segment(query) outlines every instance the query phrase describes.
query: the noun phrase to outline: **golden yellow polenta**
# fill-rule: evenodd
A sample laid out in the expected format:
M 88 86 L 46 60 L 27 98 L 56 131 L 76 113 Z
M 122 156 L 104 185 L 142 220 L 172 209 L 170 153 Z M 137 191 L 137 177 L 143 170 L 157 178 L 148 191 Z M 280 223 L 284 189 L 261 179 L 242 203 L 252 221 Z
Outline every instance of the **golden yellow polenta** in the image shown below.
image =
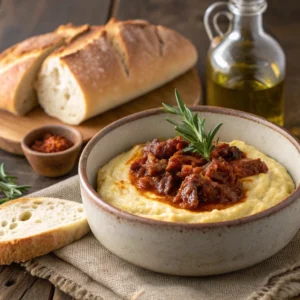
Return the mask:
M 216 222 L 236 219 L 254 214 L 262 211 L 278 203 L 287 197 L 295 188 L 294 182 L 284 167 L 280 164 L 255 148 L 237 140 L 230 143 L 230 146 L 236 146 L 241 150 L 247 154 L 247 157 L 252 159 L 261 158 L 269 168 L 268 172 L 242 179 L 243 188 L 246 192 L 246 200 L 229 207 L 221 210 L 215 209 L 208 212 L 195 212 L 183 209 L 177 208 L 166 203 L 159 201 L 159 197 L 163 197 L 150 192 L 146 192 L 142 194 L 131 184 L 129 177 L 130 160 L 138 154 L 142 149 L 144 145 L 139 145 L 135 146 L 129 151 L 120 155 L 113 159 L 106 165 L 99 170 L 97 184 L 98 188 L 98 192 L 105 201 L 120 209 L 142 217 L 171 222 L 199 223 Z

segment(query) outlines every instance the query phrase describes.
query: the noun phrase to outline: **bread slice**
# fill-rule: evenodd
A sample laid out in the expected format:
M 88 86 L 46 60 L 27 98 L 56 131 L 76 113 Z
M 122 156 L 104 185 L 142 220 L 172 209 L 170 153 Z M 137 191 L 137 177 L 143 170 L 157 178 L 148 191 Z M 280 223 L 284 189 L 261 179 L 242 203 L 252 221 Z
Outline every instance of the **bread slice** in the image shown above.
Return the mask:
M 71 24 L 60 26 L 55 32 L 54 32 L 32 37 L 22 42 L 11 47 L 0 54 L 0 109 L 6 110 L 17 115 L 24 115 L 38 104 L 36 93 L 33 86 L 37 76 L 37 73 L 43 61 L 53 50 L 70 41 L 79 35 L 88 30 L 88 25 L 74 26 Z
M 82 204 L 71 201 L 53 198 L 46 198 L 40 197 L 38 198 L 22 198 L 10 201 L 0 206 L 0 265 L 10 264 L 14 262 L 23 262 L 35 257 L 40 256 L 67 245 L 79 239 L 89 231 L 89 227 L 84 213 Z
M 53 52 L 44 62 L 39 73 L 36 87 L 40 104 L 44 109 L 46 113 L 68 124 L 78 125 L 85 120 L 126 102 L 166 83 L 194 66 L 197 60 L 197 52 L 193 44 L 177 32 L 162 26 L 156 26 L 144 20 L 138 20 L 118 21 L 113 19 L 103 27 L 92 27 L 88 33 L 81 36 L 74 41 Z

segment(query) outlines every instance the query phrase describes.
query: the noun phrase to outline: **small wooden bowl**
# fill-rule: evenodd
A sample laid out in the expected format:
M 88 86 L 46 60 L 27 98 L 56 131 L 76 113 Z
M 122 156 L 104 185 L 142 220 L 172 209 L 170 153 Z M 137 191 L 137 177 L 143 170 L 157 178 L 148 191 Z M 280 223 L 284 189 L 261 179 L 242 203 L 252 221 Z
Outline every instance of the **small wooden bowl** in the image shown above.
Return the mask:
M 61 176 L 69 172 L 73 168 L 82 146 L 82 139 L 81 135 L 79 131 L 71 127 L 62 125 L 50 125 L 36 128 L 31 131 L 23 138 L 21 142 L 21 146 L 25 156 L 33 169 L 33 170 L 43 176 L 50 177 L 56 177 Z M 57 135 L 63 136 L 72 142 L 73 146 L 63 151 L 51 153 L 45 153 L 36 151 L 31 149 L 31 147 L 35 140 L 40 139 L 45 133 L 51 133 Z

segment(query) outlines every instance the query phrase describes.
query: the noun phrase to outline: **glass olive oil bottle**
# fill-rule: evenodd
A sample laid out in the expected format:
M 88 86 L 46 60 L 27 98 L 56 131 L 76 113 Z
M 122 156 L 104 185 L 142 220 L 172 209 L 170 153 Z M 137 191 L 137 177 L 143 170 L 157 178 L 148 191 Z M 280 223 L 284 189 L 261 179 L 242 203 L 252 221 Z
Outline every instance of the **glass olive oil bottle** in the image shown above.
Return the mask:
M 283 89 L 285 74 L 285 56 L 282 49 L 276 40 L 264 32 L 262 25 L 262 13 L 266 10 L 267 4 L 265 0 L 231 0 L 228 2 L 219 2 L 214 4 L 206 11 L 205 18 L 205 26 L 212 43 L 207 55 L 207 104 L 237 109 L 260 115 L 277 124 L 282 126 L 284 122 L 284 112 Z M 231 22 L 230 27 L 227 33 L 222 33 L 217 23 L 217 18 L 222 14 L 227 16 Z M 215 39 L 209 24 L 212 20 L 214 30 L 218 33 Z M 224 9 L 216 13 L 221 7 Z M 224 8 L 230 10 L 225 12 Z

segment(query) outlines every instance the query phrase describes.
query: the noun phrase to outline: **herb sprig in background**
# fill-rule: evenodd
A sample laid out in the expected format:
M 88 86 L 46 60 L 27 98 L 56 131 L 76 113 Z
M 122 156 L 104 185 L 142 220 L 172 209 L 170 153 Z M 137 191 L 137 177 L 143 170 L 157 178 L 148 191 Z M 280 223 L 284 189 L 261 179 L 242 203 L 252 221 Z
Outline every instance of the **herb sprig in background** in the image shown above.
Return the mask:
M 16 177 L 8 175 L 5 171 L 4 167 L 4 163 L 1 163 L 0 166 L 0 204 L 1 204 L 10 200 L 20 197 L 25 193 L 26 193 L 30 186 L 26 185 L 17 185 L 16 182 Z M 1 197 L 1 192 L 4 196 L 5 197 Z

